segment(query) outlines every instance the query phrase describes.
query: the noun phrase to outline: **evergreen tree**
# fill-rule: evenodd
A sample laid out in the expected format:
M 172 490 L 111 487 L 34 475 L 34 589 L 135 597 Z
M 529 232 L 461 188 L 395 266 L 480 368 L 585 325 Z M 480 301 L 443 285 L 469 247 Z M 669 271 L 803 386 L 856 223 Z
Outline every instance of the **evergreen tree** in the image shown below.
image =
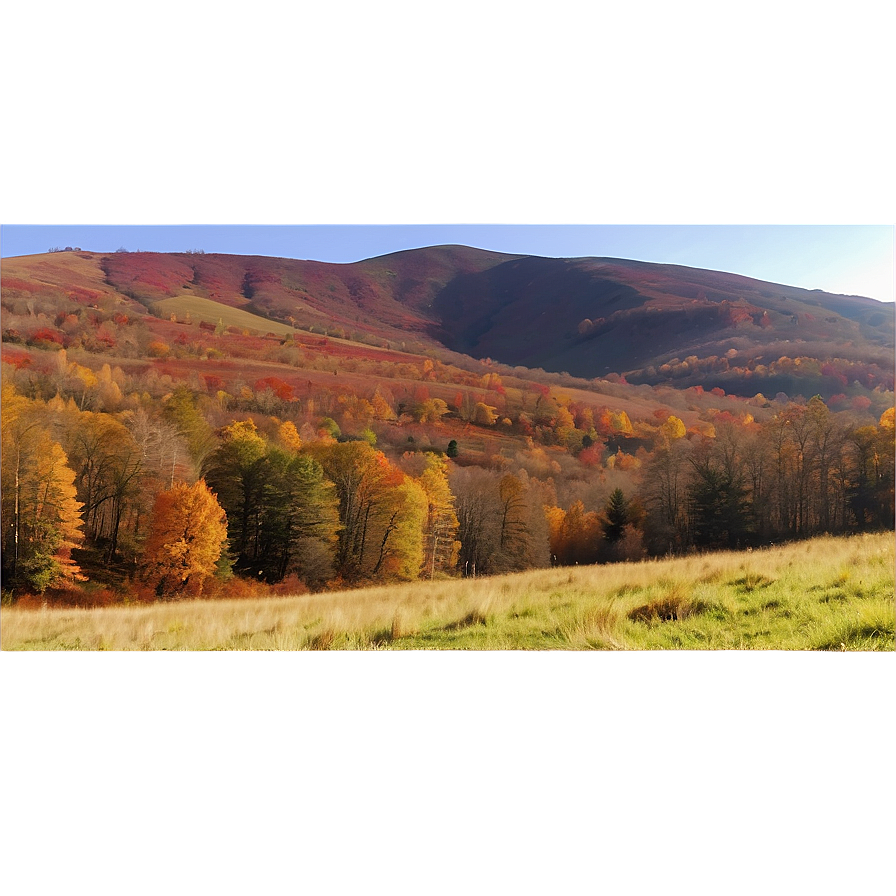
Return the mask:
M 317 566 L 325 556 L 325 565 L 331 568 L 339 525 L 337 499 L 334 486 L 326 479 L 319 463 L 311 457 L 271 447 L 265 458 L 265 479 L 261 497 L 261 516 L 259 525 L 256 570 L 267 581 L 278 582 L 293 571 L 304 578 L 319 579 L 317 571 L 311 574 L 308 557 L 314 557 Z
M 611 543 L 615 543 L 622 538 L 625 528 L 629 521 L 629 511 L 628 504 L 621 489 L 617 488 L 613 491 L 605 508 L 606 519 L 602 526 L 605 539 Z
M 245 570 L 258 560 L 258 538 L 262 509 L 263 494 L 268 471 L 266 462 L 267 444 L 264 438 L 258 434 L 254 422 L 235 422 L 223 430 L 223 444 L 209 457 L 204 476 L 227 514 L 231 543 L 236 554 L 236 570 Z

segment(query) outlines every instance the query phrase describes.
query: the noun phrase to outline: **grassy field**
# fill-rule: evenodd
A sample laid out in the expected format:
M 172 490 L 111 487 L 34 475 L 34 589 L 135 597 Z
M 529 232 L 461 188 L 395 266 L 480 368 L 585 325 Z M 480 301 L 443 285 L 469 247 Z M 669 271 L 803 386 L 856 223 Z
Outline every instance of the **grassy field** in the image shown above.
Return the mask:
M 486 650 L 521 649 L 714 649 L 893 650 L 896 636 L 894 585 L 894 537 L 892 533 L 840 538 L 829 537 L 747 553 L 723 553 L 640 563 L 553 569 L 475 580 L 450 580 L 262 600 L 197 601 L 114 608 L 28 610 L 5 606 L 0 613 L 0 646 L 5 650 L 124 650 L 463 649 Z
M 290 335 L 295 331 L 291 326 L 271 321 L 247 311 L 197 296 L 182 295 L 157 301 L 153 305 L 154 310 L 161 315 L 175 314 L 179 320 L 183 320 L 188 313 L 194 322 L 204 321 L 217 325 L 219 321 L 225 326 L 232 326 L 251 331 L 256 331 L 262 334 L 273 333 L 280 335 Z

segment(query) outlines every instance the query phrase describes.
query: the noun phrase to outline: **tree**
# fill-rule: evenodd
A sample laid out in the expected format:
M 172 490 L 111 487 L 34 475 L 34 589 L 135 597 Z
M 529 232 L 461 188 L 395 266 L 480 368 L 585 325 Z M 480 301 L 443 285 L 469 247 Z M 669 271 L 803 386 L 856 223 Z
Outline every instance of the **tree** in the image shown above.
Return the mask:
M 662 443 L 667 446 L 677 439 L 683 438 L 686 434 L 686 428 L 682 420 L 674 415 L 670 415 L 660 428 L 659 432 Z
M 458 558 L 458 569 L 464 577 L 487 574 L 492 570 L 498 547 L 501 511 L 494 473 L 480 468 L 455 468 L 450 475 L 451 489 L 456 497 L 456 511 L 459 523 L 458 537 L 460 542 Z
M 437 398 L 428 398 L 414 405 L 413 412 L 414 419 L 420 423 L 432 423 L 439 426 L 443 416 L 449 412 L 447 404 L 444 400 Z
M 472 422 L 479 425 L 488 426 L 493 426 L 497 420 L 497 416 L 495 412 L 496 408 L 488 405 L 483 402 L 477 402 L 473 412 Z
M 625 528 L 629 521 L 628 504 L 621 489 L 617 488 L 612 493 L 604 510 L 606 518 L 602 525 L 605 540 L 611 543 L 616 543 L 622 538 Z
M 265 460 L 268 445 L 251 421 L 232 423 L 222 431 L 223 443 L 208 459 L 204 476 L 228 515 L 231 542 L 237 554 L 237 569 L 245 569 L 258 558 L 258 535 L 265 475 Z
M 425 494 L 427 502 L 427 513 L 423 531 L 424 571 L 432 577 L 437 569 L 445 573 L 452 570 L 456 562 L 459 543 L 456 539 L 459 525 L 454 506 L 455 502 L 448 480 L 448 467 L 447 462 L 435 455 L 426 455 L 426 467 L 417 479 Z
M 206 581 L 215 574 L 216 567 L 227 542 L 226 514 L 203 479 L 191 486 L 181 483 L 157 495 L 153 515 L 152 528 L 144 550 L 143 565 L 143 577 L 154 586 L 158 596 L 179 596 L 186 593 L 200 594 Z
M 17 395 L 11 386 L 4 386 L 2 400 L 2 477 L 1 482 L 3 527 L 2 552 L 2 571 L 4 580 L 16 586 L 29 587 L 41 592 L 61 579 L 80 580 L 80 571 L 71 558 L 71 551 L 82 539 L 81 503 L 77 499 L 74 483 L 75 475 L 61 446 L 51 436 L 43 421 L 44 407 Z
M 138 491 L 139 479 L 143 466 L 143 455 L 132 434 L 123 423 L 106 413 L 80 412 L 70 419 L 65 443 L 74 468 L 77 472 L 76 482 L 79 497 L 83 502 L 87 536 L 94 545 L 102 545 L 107 563 L 116 559 L 121 523 L 131 500 Z
M 186 386 L 178 386 L 165 403 L 164 414 L 165 420 L 173 424 L 186 443 L 191 457 L 198 470 L 208 456 L 217 447 L 212 429 L 198 407 L 198 395 Z
M 593 512 L 585 512 L 583 501 L 574 501 L 565 512 L 559 507 L 548 508 L 547 514 L 551 532 L 550 540 L 551 552 L 555 564 L 562 565 L 591 564 L 596 562 L 599 557 L 600 525 L 598 515 Z
M 422 544 L 427 502 L 422 488 L 389 462 L 384 454 L 362 440 L 342 443 L 315 443 L 308 449 L 322 465 L 326 475 L 335 486 L 339 502 L 339 518 L 341 527 L 336 553 L 336 567 L 341 574 L 352 580 L 370 576 L 413 578 L 418 574 L 422 563 Z
M 727 471 L 707 449 L 691 458 L 694 475 L 689 491 L 692 520 L 692 531 L 694 543 L 703 546 L 736 548 L 749 529 L 742 473 Z
M 381 574 L 406 580 L 412 580 L 418 577 L 424 560 L 422 531 L 426 523 L 428 502 L 426 494 L 421 485 L 409 477 L 404 476 L 402 481 L 385 493 L 378 515 L 382 521 L 376 545 L 378 558 L 370 574 L 374 576 Z
M 252 570 L 267 581 L 277 582 L 293 571 L 311 584 L 319 584 L 332 569 L 332 561 L 339 527 L 337 499 L 334 486 L 326 479 L 319 463 L 311 457 L 276 448 L 270 448 L 265 458 L 260 520 L 258 532 L 258 548 Z
M 516 475 L 507 474 L 501 478 L 498 487 L 498 494 L 500 505 L 500 523 L 498 545 L 498 555 L 495 559 L 496 568 L 509 571 L 523 569 L 529 566 L 529 557 L 531 550 L 531 535 L 528 518 L 528 503 L 526 499 L 526 486 Z
M 643 495 L 649 514 L 647 526 L 649 539 L 654 552 L 663 552 L 682 548 L 688 539 L 688 520 L 686 494 L 688 474 L 687 457 L 693 449 L 687 440 L 681 439 L 674 442 L 667 447 L 660 447 L 654 453 L 645 471 L 643 490 Z

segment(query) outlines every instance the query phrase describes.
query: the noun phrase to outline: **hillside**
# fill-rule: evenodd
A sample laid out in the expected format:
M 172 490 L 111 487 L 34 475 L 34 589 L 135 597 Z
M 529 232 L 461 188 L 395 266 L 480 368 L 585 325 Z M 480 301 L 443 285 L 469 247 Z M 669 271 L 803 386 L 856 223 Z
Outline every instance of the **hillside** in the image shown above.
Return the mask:
M 365 342 L 389 343 L 417 353 L 445 351 L 589 379 L 615 374 L 639 383 L 716 388 L 749 398 L 757 393 L 831 397 L 893 388 L 895 306 L 860 297 L 838 295 L 763 282 L 736 275 L 674 266 L 602 258 L 560 259 L 506 255 L 459 246 L 446 246 L 406 251 L 346 265 L 267 257 L 140 253 L 63 253 L 4 260 L 4 289 L 66 296 L 112 295 L 129 307 L 163 312 L 167 299 L 188 297 L 220 303 L 281 325 L 266 328 L 281 334 L 284 326 Z
M 722 388 L 736 394 L 754 394 L 757 381 L 765 381 L 763 392 L 820 393 L 828 397 L 843 390 L 840 374 L 860 368 L 866 383 L 893 389 L 894 306 L 869 299 L 841 296 L 767 283 L 735 275 L 680 267 L 609 259 L 553 259 L 527 258 L 509 261 L 481 273 L 458 276 L 437 297 L 442 341 L 451 348 L 479 357 L 490 356 L 506 363 L 568 371 L 575 376 L 594 377 L 619 372 L 632 381 Z M 782 357 L 803 358 L 819 363 L 811 370 L 768 369 Z
M 893 525 L 893 363 L 879 302 L 817 295 L 725 275 L 610 260 L 513 257 L 459 247 L 434 247 L 343 265 L 252 257 L 181 254 L 59 252 L 2 262 L 3 484 L 3 576 L 13 596 L 55 589 L 53 602 L 80 606 L 193 594 L 229 596 L 456 576 L 471 577 L 557 565 L 609 563 L 698 549 L 753 547 L 825 533 L 863 532 Z M 184 573 L 164 565 L 191 554 L 194 537 L 172 554 L 165 538 L 181 538 L 188 505 L 211 521 L 196 533 L 226 529 Z M 836 326 L 851 338 L 830 346 L 823 341 Z M 600 368 L 605 376 L 574 376 Z

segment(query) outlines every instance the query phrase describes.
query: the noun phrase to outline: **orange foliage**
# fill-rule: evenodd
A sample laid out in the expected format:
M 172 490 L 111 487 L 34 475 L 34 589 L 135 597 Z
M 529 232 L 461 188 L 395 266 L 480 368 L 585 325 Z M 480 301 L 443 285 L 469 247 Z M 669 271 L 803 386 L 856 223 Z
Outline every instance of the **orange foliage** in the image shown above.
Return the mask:
M 158 495 L 155 502 L 152 529 L 145 548 L 143 562 L 145 579 L 155 585 L 156 591 L 159 595 L 200 594 L 205 583 L 214 573 L 227 539 L 226 517 L 215 496 L 208 488 L 204 480 L 200 480 L 192 486 L 180 483 Z

